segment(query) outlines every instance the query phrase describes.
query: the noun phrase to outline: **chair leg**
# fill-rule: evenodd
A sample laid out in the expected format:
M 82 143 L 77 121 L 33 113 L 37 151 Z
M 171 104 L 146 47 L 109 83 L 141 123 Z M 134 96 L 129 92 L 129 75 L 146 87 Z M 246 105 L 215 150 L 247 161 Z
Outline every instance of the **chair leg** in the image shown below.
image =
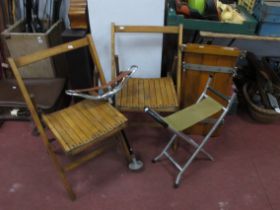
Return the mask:
M 131 162 L 132 160 L 132 149 L 129 144 L 126 136 L 124 132 L 123 133 L 123 129 L 120 133 L 119 137 L 121 141 L 121 143 L 120 141 L 123 150 L 128 162 Z
M 155 157 L 152 161 L 154 163 L 160 159 L 163 155 L 166 155 L 167 151 L 174 142 L 177 136 L 175 133 L 171 138 L 168 143 L 159 155 Z
M 69 198 L 73 201 L 76 199 L 76 195 L 73 190 L 71 185 L 67 179 L 65 173 L 65 172 L 63 168 L 59 162 L 56 156 L 52 150 L 50 149 L 52 148 L 48 148 L 48 152 L 55 166 L 56 170 L 57 170 L 61 180 L 62 181 L 65 188 L 68 194 Z
M 193 147 L 197 149 L 199 146 L 199 144 L 194 140 L 190 137 L 185 134 L 182 133 L 174 130 L 171 130 L 174 132 L 185 141 L 189 144 L 193 146 Z M 214 159 L 211 155 L 202 148 L 200 152 L 204 154 L 207 158 L 208 156 L 208 159 L 213 161 Z
M 177 138 L 172 145 L 172 149 L 175 153 L 180 145 L 179 144 L 180 142 L 178 140 Z
M 204 150 L 203 151 L 203 147 L 207 142 L 210 136 L 211 135 L 207 135 L 200 144 L 198 144 L 192 139 L 180 133 L 175 133 L 171 138 L 168 143 L 159 155 L 154 158 L 153 161 L 154 163 L 159 160 L 162 156 L 166 156 L 176 167 L 179 171 L 175 181 L 174 186 L 176 189 L 179 185 L 181 180 L 181 178 L 183 174 L 192 162 L 199 152 L 201 152 L 205 154 L 210 160 L 213 160 L 212 156 Z M 185 140 L 187 142 L 191 145 L 196 148 L 195 152 L 193 153 L 186 163 L 182 166 L 172 158 L 168 152 L 168 150 L 172 147 L 178 136 Z
M 139 160 L 137 160 L 132 148 L 130 145 L 125 133 L 124 130 L 121 130 L 121 140 L 125 153 L 128 158 L 129 162 L 129 169 L 134 171 L 139 170 L 143 167 L 143 162 Z
M 178 188 L 181 180 L 182 175 L 184 172 L 185 171 L 180 171 L 176 177 L 176 179 L 174 185 L 175 188 Z
M 174 187 L 178 187 L 179 186 L 182 174 L 185 172 L 190 165 L 194 159 L 198 154 L 198 153 L 202 151 L 203 147 L 207 142 L 209 139 L 211 135 L 210 133 L 210 135 L 208 134 L 203 140 L 199 146 L 197 147 L 195 151 L 184 165 L 178 174 L 175 181 Z

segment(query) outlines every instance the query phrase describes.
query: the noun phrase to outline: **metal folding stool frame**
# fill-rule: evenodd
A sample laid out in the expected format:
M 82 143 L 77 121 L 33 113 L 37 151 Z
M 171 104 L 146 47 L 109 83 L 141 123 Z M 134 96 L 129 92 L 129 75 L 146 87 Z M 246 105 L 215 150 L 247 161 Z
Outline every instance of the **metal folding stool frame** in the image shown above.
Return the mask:
M 201 103 L 205 99 L 210 99 L 214 101 L 220 105 L 220 109 L 214 113 L 205 118 L 193 123 L 189 127 L 201 121 L 206 119 L 216 113 L 222 110 L 222 113 L 208 133 L 201 142 L 200 145 L 196 142 L 190 137 L 182 132 L 184 130 L 188 128 L 188 127 L 183 128 L 179 129 L 174 128 L 175 126 L 172 127 L 168 121 L 168 117 L 176 114 L 177 112 L 166 117 L 163 117 L 153 110 L 148 107 L 145 107 L 144 111 L 150 115 L 150 116 L 164 127 L 165 127 L 175 134 L 171 138 L 168 143 L 159 155 L 153 159 L 153 163 L 154 162 L 158 161 L 162 156 L 166 156 L 175 166 L 179 171 L 174 184 L 174 187 L 178 187 L 181 180 L 183 174 L 190 165 L 199 152 L 203 153 L 208 158 L 213 161 L 214 159 L 210 154 L 203 149 L 203 147 L 208 141 L 211 136 L 226 115 L 236 96 L 235 92 L 229 97 L 224 95 L 210 86 L 211 80 L 212 82 L 212 77 L 210 76 L 202 93 L 196 102 L 192 107 L 194 107 Z M 196 149 L 189 159 L 186 162 L 183 166 L 182 166 L 172 158 L 168 151 L 174 142 L 177 137 L 179 137 L 184 140 L 191 145 Z M 213 93 L 220 98 L 226 101 L 227 105 L 225 106 L 221 104 L 208 95 L 207 94 L 208 90 Z M 190 108 L 188 106 L 184 109 L 180 111 Z

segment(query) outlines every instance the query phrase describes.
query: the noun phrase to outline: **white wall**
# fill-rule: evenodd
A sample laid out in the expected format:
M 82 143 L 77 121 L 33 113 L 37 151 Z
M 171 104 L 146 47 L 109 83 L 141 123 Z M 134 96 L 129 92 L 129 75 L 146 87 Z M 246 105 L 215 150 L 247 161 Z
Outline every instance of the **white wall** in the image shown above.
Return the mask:
M 89 0 L 88 2 L 91 31 L 93 36 L 105 75 L 107 81 L 111 79 L 111 23 L 113 22 L 119 25 L 164 25 L 164 8 L 165 0 L 117 0 Z M 162 36 L 152 34 L 146 35 L 142 35 L 132 36 L 118 36 L 116 40 L 118 49 L 117 50 L 120 60 L 120 70 L 127 69 L 130 65 L 135 64 L 139 66 L 139 71 L 137 72 L 137 76 L 144 77 L 157 77 L 160 75 L 162 50 Z

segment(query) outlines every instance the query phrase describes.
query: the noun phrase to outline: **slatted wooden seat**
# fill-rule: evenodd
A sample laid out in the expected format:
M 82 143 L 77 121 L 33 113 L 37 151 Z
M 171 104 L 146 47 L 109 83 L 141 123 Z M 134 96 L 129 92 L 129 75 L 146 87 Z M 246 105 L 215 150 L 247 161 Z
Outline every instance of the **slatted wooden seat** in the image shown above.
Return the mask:
M 126 139 L 120 134 L 123 134 L 122 129 L 125 127 L 127 119 L 116 109 L 106 102 L 100 102 L 85 100 L 64 109 L 48 114 L 44 114 L 40 117 L 37 111 L 35 101 L 31 97 L 19 71 L 20 67 L 63 53 L 84 47 L 88 47 L 93 61 L 96 67 L 97 75 L 99 75 L 99 80 L 102 85 L 106 84 L 101 66 L 99 61 L 94 43 L 90 35 L 87 37 L 51 48 L 28 55 L 17 58 L 10 58 L 8 59 L 24 99 L 35 123 L 46 148 L 70 197 L 73 201 L 76 197 L 71 186 L 66 177 L 65 173 L 71 170 L 102 153 L 108 147 L 115 144 L 116 142 L 120 142 L 124 149 L 126 155 L 129 161 L 131 160 L 131 150 Z M 40 119 L 50 130 L 66 155 L 75 155 L 79 153 L 79 156 L 70 159 L 68 164 L 61 164 L 54 150 L 54 146 L 47 135 Z M 114 134 L 118 138 L 109 138 Z M 91 145 L 94 151 L 88 150 Z M 48 94 L 46 91 L 40 94 Z M 117 139 L 121 141 L 112 141 Z
M 115 105 L 119 110 L 126 111 L 143 111 L 145 106 L 148 106 L 152 108 L 157 111 L 164 112 L 171 112 L 175 111 L 179 109 L 181 90 L 181 52 L 180 47 L 182 44 L 183 28 L 181 25 L 177 26 L 128 26 L 118 25 L 112 24 L 112 38 L 111 42 L 112 48 L 112 78 L 115 78 L 119 71 L 118 60 L 121 55 L 116 55 L 116 37 L 115 39 L 117 33 L 148 33 L 171 34 L 176 34 L 178 39 L 177 44 L 177 59 L 175 77 L 175 82 L 169 75 L 169 73 L 167 77 L 155 78 L 132 78 L 128 81 L 128 85 L 122 89 L 120 93 L 116 97 Z
M 150 79 L 138 78 L 131 78 L 128 83 L 121 91 L 116 98 L 116 103 L 117 107 L 121 110 L 132 111 L 143 111 L 145 106 L 149 106 L 159 111 L 176 111 L 179 105 L 173 81 L 170 77 L 166 77 L 162 78 L 154 78 Z
M 43 115 L 44 122 L 56 136 L 58 142 L 59 142 L 65 153 L 70 154 L 77 154 L 85 148 L 102 140 L 103 140 L 104 135 L 108 135 L 117 130 L 124 129 L 127 119 L 108 103 L 106 102 L 98 102 L 87 100 L 78 103 L 65 109 L 61 110 L 48 115 Z

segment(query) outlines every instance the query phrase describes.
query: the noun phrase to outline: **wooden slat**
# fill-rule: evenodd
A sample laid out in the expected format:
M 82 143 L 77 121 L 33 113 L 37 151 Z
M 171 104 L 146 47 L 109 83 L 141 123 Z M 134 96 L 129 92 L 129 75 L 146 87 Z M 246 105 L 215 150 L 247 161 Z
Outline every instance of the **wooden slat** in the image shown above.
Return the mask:
M 177 26 L 164 26 L 166 27 L 158 26 L 135 26 L 117 25 L 119 26 L 115 26 L 115 32 L 119 32 L 119 33 L 123 32 L 136 33 L 163 33 L 178 34 L 179 31 Z
M 104 73 L 101 65 L 97 51 L 95 44 L 91 35 L 89 35 L 91 34 L 87 35 L 87 39 L 90 47 L 89 48 L 91 56 L 92 59 L 95 65 L 99 75 L 99 80 L 100 78 L 101 85 L 105 85 L 107 83 L 105 79 Z
M 166 91 L 166 93 L 167 97 L 166 97 L 168 100 L 168 104 L 172 105 L 173 103 L 173 98 L 174 96 L 172 91 L 171 88 L 166 85 L 166 83 L 164 84 Z
M 97 114 L 91 112 L 88 107 L 88 105 L 84 104 L 83 105 L 81 108 L 85 110 L 84 112 L 84 116 L 85 115 L 90 119 L 91 123 L 92 124 L 94 128 L 93 127 L 93 131 L 96 131 L 96 138 L 98 138 L 106 133 L 106 129 L 105 128 L 101 123 L 102 123 L 102 119 L 101 119 L 97 117 L 96 119 L 95 115 Z
M 269 36 L 252 35 L 238 34 L 218 33 L 210 32 L 209 32 L 201 31 L 200 34 L 203 37 L 223 38 L 228 39 L 238 39 L 245 40 L 262 41 L 280 41 L 280 37 L 278 35 L 277 37 Z
M 105 113 L 104 117 L 105 119 L 112 128 L 113 129 L 117 128 L 120 125 L 126 122 L 127 121 L 122 118 L 124 117 L 121 117 L 121 114 L 117 115 L 116 114 L 114 110 L 108 105 L 110 104 L 103 104 L 105 105 L 100 107 L 103 112 Z
M 175 87 L 174 89 L 174 84 L 171 77 L 167 77 L 165 78 L 166 86 L 170 91 L 172 93 L 172 97 L 173 101 L 172 100 L 171 106 L 179 106 L 179 102 L 177 97 Z
M 115 56 L 116 56 L 115 41 L 115 30 L 114 23 L 112 23 L 111 26 L 111 79 L 113 80 L 117 75 L 116 76 L 117 72 L 116 71 L 117 67 Z
M 86 38 L 84 38 L 75 41 L 63 44 L 47 49 L 35 52 L 35 53 L 20 57 L 15 59 L 15 62 L 18 67 L 20 67 L 39 61 L 50 57 L 76 49 L 87 46 L 88 44 L 88 42 Z
M 176 84 L 177 98 L 179 105 L 181 101 L 181 97 L 182 93 L 181 94 L 182 88 L 181 80 L 182 68 L 182 52 L 181 48 L 183 41 L 183 26 L 181 23 L 179 26 L 178 42 L 177 49 L 177 65 L 176 80 Z
M 149 85 L 150 93 L 149 91 L 150 97 L 150 101 L 151 107 L 157 107 L 157 101 L 156 92 L 155 85 L 155 81 L 154 79 L 150 79 L 149 81 L 148 79 Z
M 160 85 L 160 89 L 162 97 L 163 104 L 171 104 L 169 103 L 170 97 L 166 94 L 168 94 L 167 89 L 167 88 L 164 82 L 161 82 Z
M 102 119 L 102 121 L 100 121 L 105 128 L 106 130 L 110 130 L 115 128 L 119 126 L 118 117 L 116 114 L 116 110 L 110 109 L 109 107 L 110 105 L 106 103 L 102 103 L 96 107 L 96 112 L 99 113 L 100 119 Z M 121 116 L 121 115 L 122 114 L 118 115 Z
M 191 44 L 183 45 L 183 52 L 190 53 L 194 53 L 212 55 L 219 55 L 226 56 L 224 55 L 236 57 L 240 55 L 241 51 L 236 48 L 230 47 L 224 47 L 213 45 L 205 45 L 193 44 L 189 43 Z
M 162 83 L 160 79 L 156 79 L 154 80 L 155 84 L 154 82 L 155 86 L 155 89 L 156 95 L 155 95 L 157 103 L 158 108 L 159 107 L 163 107 L 164 106 L 162 98 L 165 96 L 162 95 L 160 83 Z
M 73 120 L 71 116 L 70 116 L 64 112 L 60 112 L 58 116 L 57 114 L 55 117 L 63 119 L 65 124 L 67 124 L 69 131 L 67 132 L 71 132 L 71 133 L 76 135 L 78 137 L 73 139 L 77 142 L 74 142 L 76 146 L 77 145 L 82 144 L 84 139 L 90 138 L 84 133 L 85 132 L 81 128 L 79 124 L 76 120 Z
M 142 107 L 146 106 L 145 105 L 145 94 L 144 85 L 144 81 L 143 79 L 139 79 L 138 84 L 139 85 L 138 90 L 139 106 Z
M 122 91 L 121 89 L 122 95 L 121 93 L 121 98 L 120 102 L 122 102 L 120 104 L 122 105 L 127 104 L 127 99 L 126 98 L 128 94 L 128 88 L 127 88 L 129 81 L 128 82 L 125 87 L 123 87 Z
M 120 92 L 116 94 L 115 99 L 116 104 L 121 104 L 122 99 L 123 91 L 120 91 Z M 124 90 L 123 88 L 122 90 Z
M 123 114 L 122 114 L 109 104 L 106 104 L 106 106 L 104 106 L 104 109 L 107 114 L 113 119 L 117 122 L 116 123 L 115 126 L 119 126 L 117 125 L 127 122 L 127 120 L 124 116 Z
M 152 106 L 150 98 L 151 97 L 150 95 L 149 82 L 148 80 L 144 80 L 144 86 L 145 96 L 144 94 L 145 105 L 150 107 Z
M 130 79 L 128 82 L 127 87 L 127 91 L 126 102 L 125 104 L 129 107 L 133 107 L 133 97 L 132 99 L 133 93 L 133 79 Z
M 112 140 L 109 144 L 103 145 L 104 146 L 93 151 L 85 156 L 83 156 L 77 160 L 74 160 L 76 161 L 70 163 L 63 167 L 65 171 L 70 171 L 76 169 L 77 167 L 91 159 L 92 159 L 100 155 L 106 150 L 110 147 L 116 144 Z
M 108 116 L 108 114 L 105 107 L 103 106 L 105 105 L 101 105 L 99 106 L 98 106 L 97 110 L 96 110 L 102 118 L 103 124 L 103 125 L 106 129 L 107 130 L 111 130 L 115 128 L 118 123 L 116 123 L 115 119 Z
M 72 115 L 71 117 L 76 121 L 79 126 L 83 131 L 87 137 L 85 140 L 85 141 L 89 141 L 97 136 L 93 135 L 95 134 L 91 128 L 91 126 L 92 122 L 88 121 L 86 117 L 83 116 L 83 112 L 79 112 L 76 107 L 70 110 L 66 110 L 68 111 L 66 112 L 68 115 Z
M 48 116 L 44 116 L 43 118 L 47 126 L 53 133 L 55 135 L 58 142 L 61 146 L 63 148 L 64 152 L 68 153 L 70 150 L 74 148 L 74 144 L 75 140 L 73 140 L 73 135 L 70 135 L 69 132 L 65 131 L 65 125 L 61 125 L 52 115 L 46 115 Z
M 96 108 L 98 106 L 90 107 L 92 106 L 88 103 L 84 103 L 83 105 L 85 108 L 87 112 L 93 119 L 95 123 L 98 128 L 99 132 L 102 134 L 106 133 L 107 129 L 106 125 L 104 124 L 103 123 L 103 119 L 99 112 L 98 112 Z
M 42 124 L 35 107 L 31 99 L 27 89 L 24 83 L 20 74 L 17 66 L 14 59 L 12 58 L 8 58 L 8 61 L 10 65 L 14 75 L 16 79 L 21 92 L 29 110 L 31 114 L 33 120 L 43 140 L 44 144 L 47 147 L 45 148 L 49 148 L 49 141 Z M 52 153 L 51 155 L 54 160 L 54 157 Z
M 96 123 L 92 123 L 94 122 L 94 118 L 91 118 L 91 114 L 90 116 L 86 111 L 86 109 L 80 104 L 82 103 L 79 103 L 76 108 L 77 108 L 77 110 L 82 117 L 85 118 L 88 123 L 88 125 L 89 125 L 92 132 L 93 137 L 97 138 L 99 136 L 99 132 L 97 126 L 96 128 Z
M 131 106 L 135 107 L 139 107 L 139 87 L 138 83 L 139 79 L 135 79 L 131 80 L 132 82 L 132 94 L 131 92 L 132 99 L 132 103 L 133 105 Z

